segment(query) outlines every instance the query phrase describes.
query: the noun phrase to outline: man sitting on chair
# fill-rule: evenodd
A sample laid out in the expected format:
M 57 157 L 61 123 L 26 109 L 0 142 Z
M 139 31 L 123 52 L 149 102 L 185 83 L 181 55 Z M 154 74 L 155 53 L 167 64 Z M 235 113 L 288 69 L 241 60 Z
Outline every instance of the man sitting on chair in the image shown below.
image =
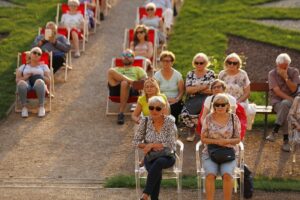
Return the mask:
M 46 25 L 45 34 L 41 34 L 36 37 L 33 43 L 32 47 L 40 47 L 43 51 L 52 52 L 53 54 L 53 61 L 52 65 L 53 67 L 54 73 L 59 70 L 60 67 L 63 66 L 66 61 L 66 56 L 65 54 L 69 52 L 71 48 L 70 42 L 68 40 L 64 35 L 57 34 L 57 25 L 53 22 L 49 21 Z
M 122 58 L 124 65 L 124 67 L 118 67 L 110 68 L 108 71 L 108 84 L 110 96 L 120 96 L 120 105 L 119 112 L 117 120 L 117 123 L 121 125 L 124 124 L 124 113 L 123 113 L 126 107 L 128 99 L 131 96 L 138 96 L 139 94 L 140 93 L 132 88 L 132 83 L 135 81 L 141 80 L 147 77 L 146 72 L 141 68 L 132 66 L 132 65 L 134 61 L 134 54 L 132 50 L 128 49 L 126 49 L 122 54 Z

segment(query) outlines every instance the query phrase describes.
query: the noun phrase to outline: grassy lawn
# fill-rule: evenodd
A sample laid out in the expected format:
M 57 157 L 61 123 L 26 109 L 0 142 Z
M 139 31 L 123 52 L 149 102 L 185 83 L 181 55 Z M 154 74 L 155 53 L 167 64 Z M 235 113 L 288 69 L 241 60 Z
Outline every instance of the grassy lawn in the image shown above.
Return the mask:
M 7 34 L 9 35 L 7 37 L 0 40 L 0 119 L 4 117 L 6 112 L 14 100 L 15 88 L 15 78 L 14 73 L 16 66 L 16 62 L 17 52 L 18 52 L 30 49 L 31 44 L 36 35 L 37 35 L 38 27 L 44 26 L 47 21 L 54 20 L 56 13 L 56 4 L 62 0 L 26 0 L 28 1 L 20 0 L 12 0 L 12 2 L 18 5 L 17 7 L 0 7 L 0 35 Z
M 299 180 L 287 179 L 277 178 L 259 177 L 255 177 L 254 180 L 254 189 L 256 190 L 273 191 L 295 191 L 300 192 L 300 182 Z M 110 188 L 124 188 L 122 187 L 131 188 L 135 188 L 135 177 L 133 176 L 118 175 L 110 178 L 106 180 L 105 185 L 105 187 Z M 183 188 L 192 189 L 196 189 L 197 187 L 197 177 L 195 176 L 183 176 L 182 182 L 182 186 Z M 163 180 L 162 183 L 161 187 L 168 188 L 176 188 L 176 181 L 174 180 Z M 218 188 L 222 188 L 222 181 L 217 179 L 216 183 L 216 187 Z M 145 181 L 141 181 L 141 184 L 143 188 L 145 184 Z
M 255 20 L 264 19 L 300 19 L 300 8 L 296 9 L 288 8 L 263 8 L 256 6 L 259 4 L 272 1 L 270 0 L 187 0 L 184 4 L 174 26 L 174 31 L 168 44 L 168 48 L 176 54 L 176 67 L 185 77 L 188 71 L 192 69 L 191 62 L 194 55 L 199 52 L 203 52 L 212 58 L 213 62 L 212 69 L 218 73 L 222 67 L 222 63 L 225 57 L 225 50 L 227 49 L 228 35 L 233 35 L 268 43 L 279 46 L 300 50 L 300 36 L 299 32 L 295 31 L 284 30 L 279 28 L 266 26 L 256 23 Z

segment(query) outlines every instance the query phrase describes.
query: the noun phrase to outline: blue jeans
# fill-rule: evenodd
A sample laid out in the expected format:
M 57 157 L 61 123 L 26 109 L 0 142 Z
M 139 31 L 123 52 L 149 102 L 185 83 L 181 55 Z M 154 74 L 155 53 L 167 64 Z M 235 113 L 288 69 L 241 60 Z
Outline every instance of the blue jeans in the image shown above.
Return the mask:
M 143 192 L 151 196 L 151 200 L 158 200 L 158 198 L 160 190 L 160 186 L 162 178 L 162 170 L 168 168 L 172 167 L 175 163 L 175 158 L 171 157 L 160 157 L 155 160 L 151 162 L 147 162 L 146 158 L 145 160 L 144 158 L 144 163 L 146 168 L 148 172 L 147 180 L 146 182 L 146 186 Z

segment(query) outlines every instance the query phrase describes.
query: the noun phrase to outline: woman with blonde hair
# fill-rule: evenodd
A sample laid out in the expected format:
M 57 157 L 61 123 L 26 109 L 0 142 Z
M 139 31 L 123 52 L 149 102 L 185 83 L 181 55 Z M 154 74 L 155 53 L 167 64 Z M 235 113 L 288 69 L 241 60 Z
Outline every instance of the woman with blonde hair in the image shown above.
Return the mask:
M 204 148 L 202 154 L 202 160 L 205 173 L 206 177 L 205 179 L 206 197 L 207 200 L 213 200 L 215 191 L 215 180 L 217 175 L 220 174 L 222 177 L 223 182 L 223 186 L 224 200 L 231 200 L 232 191 L 233 187 L 233 175 L 236 164 L 234 149 L 235 145 L 240 142 L 240 133 L 241 127 L 240 122 L 237 116 L 230 112 L 230 106 L 228 96 L 225 94 L 217 94 L 213 101 L 213 108 L 212 113 L 208 114 L 205 119 L 202 126 L 201 136 L 201 140 L 204 144 Z M 210 152 L 212 148 L 216 148 L 216 144 L 220 151 L 224 150 L 222 148 L 226 147 L 230 148 L 232 152 L 230 160 L 225 161 L 221 163 L 215 160 Z
M 138 124 L 140 121 L 142 112 L 143 116 L 149 116 L 148 100 L 153 96 L 160 96 L 165 100 L 167 109 L 165 111 L 167 112 L 164 114 L 169 114 L 169 105 L 167 99 L 167 98 L 164 94 L 160 93 L 159 85 L 158 84 L 156 80 L 152 78 L 149 78 L 145 80 L 144 85 L 144 90 L 143 88 L 144 93 L 141 97 L 140 95 L 137 102 L 137 105 L 134 111 L 131 116 L 133 120 L 134 121 Z
M 187 141 L 192 142 L 195 138 L 195 133 L 198 116 L 201 112 L 202 106 L 207 96 L 211 95 L 211 85 L 215 78 L 214 71 L 208 69 L 210 62 L 206 54 L 202 53 L 197 53 L 194 57 L 192 62 L 193 70 L 189 71 L 186 77 L 186 81 L 185 88 L 186 86 L 187 99 L 184 105 L 181 113 L 181 117 L 184 123 L 189 129 L 188 138 L 187 136 Z

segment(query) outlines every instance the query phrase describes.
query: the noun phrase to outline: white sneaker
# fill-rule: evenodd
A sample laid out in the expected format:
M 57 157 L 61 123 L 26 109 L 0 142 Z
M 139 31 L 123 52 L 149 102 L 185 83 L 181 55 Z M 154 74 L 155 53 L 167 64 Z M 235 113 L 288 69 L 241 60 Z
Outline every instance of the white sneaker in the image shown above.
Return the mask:
M 45 108 L 44 107 L 40 107 L 38 113 L 38 117 L 44 117 L 45 115 Z
M 21 117 L 26 118 L 28 117 L 28 109 L 25 107 L 22 108 Z
M 80 56 L 80 52 L 78 50 L 76 53 L 75 51 L 74 58 L 79 58 Z

